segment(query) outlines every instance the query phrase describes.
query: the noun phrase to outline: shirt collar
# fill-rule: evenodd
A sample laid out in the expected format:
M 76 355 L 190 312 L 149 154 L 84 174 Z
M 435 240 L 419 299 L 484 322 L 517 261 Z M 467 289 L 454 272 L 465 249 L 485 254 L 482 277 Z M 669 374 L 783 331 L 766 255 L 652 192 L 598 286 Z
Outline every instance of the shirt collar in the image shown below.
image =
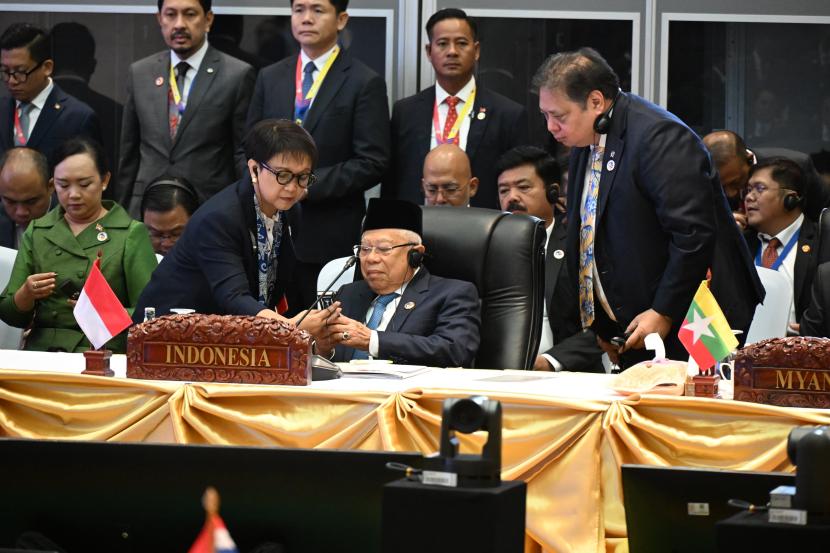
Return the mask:
M 462 103 L 466 103 L 467 100 L 476 86 L 474 77 L 472 77 L 468 82 L 455 96 L 460 99 Z M 443 103 L 450 94 L 446 91 L 436 82 L 435 86 L 436 100 L 437 105 Z
M 38 110 L 42 110 L 44 108 L 46 101 L 48 97 L 51 93 L 55 86 L 53 80 L 49 77 L 47 86 L 29 103 L 35 106 Z M 18 100 L 17 105 L 19 108 L 20 103 Z
M 412 277 L 404 283 L 397 289 L 392 292 L 398 294 L 396 300 L 403 296 L 404 292 L 409 284 L 413 280 L 420 270 L 420 266 L 414 270 Z M 377 301 L 377 298 L 373 302 L 373 303 Z M 377 297 L 380 297 L 379 293 Z
M 321 71 L 333 53 L 337 45 L 336 44 L 326 52 L 320 56 L 313 60 L 301 49 L 300 54 L 302 67 L 305 68 L 308 62 L 311 61 L 313 62 L 317 71 Z
M 607 139 L 607 134 L 600 134 L 600 137 L 599 142 L 597 145 L 593 145 L 593 143 L 590 147 L 592 153 L 596 147 L 605 148 Z
M 802 212 L 792 223 L 777 234 L 774 237 L 778 239 L 781 243 L 783 245 L 787 244 L 792 237 L 800 228 L 803 222 L 804 216 Z M 769 242 L 773 236 L 768 235 L 763 233 L 759 233 L 759 238 L 764 242 Z
M 194 71 L 191 77 L 197 74 L 200 66 L 206 54 L 208 46 L 208 41 L 206 38 L 201 47 L 192 55 L 188 59 L 183 60 L 173 51 L 171 49 L 171 65 L 174 67 L 181 61 L 186 61 Z

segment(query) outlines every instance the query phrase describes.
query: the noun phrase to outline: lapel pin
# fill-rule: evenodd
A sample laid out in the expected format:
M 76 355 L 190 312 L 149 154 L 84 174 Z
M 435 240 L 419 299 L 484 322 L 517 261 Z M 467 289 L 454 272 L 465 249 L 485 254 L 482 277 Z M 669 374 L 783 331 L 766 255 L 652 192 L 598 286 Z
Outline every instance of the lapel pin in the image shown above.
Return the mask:
M 95 229 L 99 231 L 103 231 L 104 229 L 100 223 L 96 223 L 95 228 Z
M 208 74 L 212 74 L 214 71 L 214 69 L 212 67 L 208 67 L 206 70 L 206 71 Z
M 810 252 L 811 248 L 810 245 L 804 244 L 801 249 L 805 254 Z
M 60 110 L 61 108 L 62 107 L 60 103 L 55 103 L 54 105 L 54 109 L 56 110 Z
M 410 310 L 414 308 L 415 306 L 415 302 L 410 301 L 405 304 L 404 307 L 405 310 Z
M 159 87 L 163 85 L 164 81 L 163 77 L 160 76 L 156 78 L 155 83 L 156 86 Z
M 563 250 L 559 249 L 558 249 L 553 252 L 553 254 L 554 258 L 558 260 L 563 258 L 564 256 L 565 255 Z
M 610 157 L 613 158 L 615 157 L 615 151 L 612 150 L 610 154 Z
M 609 172 L 614 170 L 615 166 L 615 163 L 613 159 L 611 159 L 607 161 L 606 167 Z
M 102 231 L 100 232 L 99 232 L 97 236 L 97 240 L 100 242 L 103 242 L 107 240 L 108 239 L 108 235 L 106 232 Z

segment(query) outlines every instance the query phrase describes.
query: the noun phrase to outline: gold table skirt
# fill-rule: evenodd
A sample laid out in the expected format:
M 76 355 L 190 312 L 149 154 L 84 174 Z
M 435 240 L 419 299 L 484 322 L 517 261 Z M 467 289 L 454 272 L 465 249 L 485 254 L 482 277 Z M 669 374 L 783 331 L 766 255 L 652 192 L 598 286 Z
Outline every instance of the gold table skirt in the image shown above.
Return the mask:
M 747 403 L 668 396 L 632 396 L 621 399 L 574 399 L 487 390 L 482 393 L 503 403 L 503 478 L 528 482 L 526 552 L 577 552 L 628 551 L 621 493 L 620 464 L 631 463 L 768 471 L 792 471 L 786 452 L 786 438 L 792 426 L 830 424 L 830 411 L 781 408 Z M 346 392 L 296 387 L 154 382 L 59 373 L 0 369 L 0 435 L 20 438 L 97 440 L 398 451 L 437 452 L 442 400 L 448 397 L 466 397 L 481 390 L 418 386 L 398 392 Z M 480 451 L 485 435 L 461 435 L 463 451 Z

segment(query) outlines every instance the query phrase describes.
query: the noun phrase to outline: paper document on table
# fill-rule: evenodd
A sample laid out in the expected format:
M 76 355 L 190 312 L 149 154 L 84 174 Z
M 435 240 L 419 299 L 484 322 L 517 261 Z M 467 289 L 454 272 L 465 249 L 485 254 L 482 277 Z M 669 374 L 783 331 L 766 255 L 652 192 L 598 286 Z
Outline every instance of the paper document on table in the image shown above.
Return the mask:
M 379 360 L 377 361 L 363 361 L 339 364 L 344 377 L 363 378 L 380 378 L 401 379 L 413 377 L 430 371 L 431 367 L 416 365 L 398 365 L 390 363 L 386 361 Z

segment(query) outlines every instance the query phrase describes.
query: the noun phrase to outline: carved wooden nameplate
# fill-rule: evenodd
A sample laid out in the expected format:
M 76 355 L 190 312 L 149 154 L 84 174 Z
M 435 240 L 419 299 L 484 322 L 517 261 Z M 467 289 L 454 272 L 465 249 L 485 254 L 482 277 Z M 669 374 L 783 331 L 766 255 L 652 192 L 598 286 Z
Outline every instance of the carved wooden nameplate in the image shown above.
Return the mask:
M 223 382 L 258 384 L 308 385 L 310 381 L 310 336 L 307 332 L 294 329 L 282 322 L 261 317 L 189 314 L 162 316 L 134 326 L 129 329 L 127 352 L 127 376 L 131 378 L 184 381 Z
M 790 407 L 830 408 L 830 339 L 806 337 L 789 337 L 764 340 L 748 346 L 738 352 L 735 363 L 734 386 L 734 399 L 736 400 Z

